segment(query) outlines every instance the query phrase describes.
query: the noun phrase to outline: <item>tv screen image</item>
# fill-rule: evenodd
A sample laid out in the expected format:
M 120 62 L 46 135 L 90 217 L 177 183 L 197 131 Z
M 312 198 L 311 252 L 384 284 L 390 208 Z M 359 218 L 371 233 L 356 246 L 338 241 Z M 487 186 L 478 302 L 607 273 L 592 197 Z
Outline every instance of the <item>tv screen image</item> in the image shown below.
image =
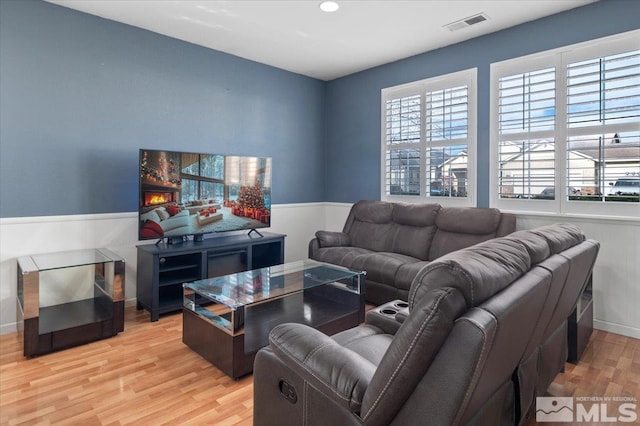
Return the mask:
M 175 241 L 187 235 L 200 236 L 207 233 L 256 229 L 270 226 L 271 212 L 271 158 L 239 156 L 144 149 L 140 149 L 139 166 L 139 240 L 167 238 Z

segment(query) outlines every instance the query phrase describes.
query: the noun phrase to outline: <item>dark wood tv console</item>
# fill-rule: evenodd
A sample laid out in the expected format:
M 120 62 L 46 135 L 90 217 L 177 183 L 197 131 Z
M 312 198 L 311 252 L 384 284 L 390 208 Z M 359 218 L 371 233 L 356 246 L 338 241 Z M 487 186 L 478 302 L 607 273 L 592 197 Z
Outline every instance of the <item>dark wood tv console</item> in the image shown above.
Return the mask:
M 205 238 L 201 241 L 187 241 L 179 244 L 159 245 L 150 244 L 137 246 L 137 310 L 146 309 L 151 313 L 151 321 L 158 321 L 160 314 L 182 310 L 183 304 L 182 284 L 202 279 L 271 266 L 284 262 L 284 235 L 265 232 L 261 232 L 262 236 L 252 233 L 237 234 Z

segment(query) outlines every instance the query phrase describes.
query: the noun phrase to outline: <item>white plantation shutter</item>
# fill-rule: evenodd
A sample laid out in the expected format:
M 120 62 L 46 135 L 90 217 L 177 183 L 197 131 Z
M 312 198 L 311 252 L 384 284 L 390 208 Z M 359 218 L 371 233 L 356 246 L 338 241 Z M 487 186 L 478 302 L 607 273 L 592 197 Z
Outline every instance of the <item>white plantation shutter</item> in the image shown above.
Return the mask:
M 498 98 L 499 112 L 498 116 L 499 122 L 499 197 L 504 198 L 513 198 L 530 199 L 534 197 L 555 198 L 555 142 L 554 138 L 555 120 L 555 101 L 556 75 L 554 66 L 533 71 L 504 76 L 499 79 L 499 91 Z
M 468 131 L 468 88 L 464 86 L 428 92 L 426 94 L 426 133 L 427 140 L 431 142 L 456 139 L 466 139 Z
M 640 217 L 640 197 L 636 188 L 640 187 L 640 30 L 491 65 L 492 104 L 492 136 L 491 153 L 492 205 L 503 209 L 527 211 Z
M 420 195 L 420 154 L 421 132 L 421 98 L 420 94 L 416 94 L 403 97 L 387 100 L 386 104 L 385 165 L 385 174 L 386 178 L 385 193 L 392 195 L 404 195 L 415 196 Z
M 387 144 L 412 143 L 420 143 L 420 138 L 421 104 L 419 95 L 413 95 L 411 96 L 389 100 L 386 105 L 387 113 Z
M 469 109 L 468 98 L 469 88 L 465 85 L 426 93 L 427 117 L 426 115 L 427 166 L 426 183 L 431 196 L 454 197 L 465 197 L 468 186 L 468 177 L 467 146 Z
M 500 79 L 499 96 L 500 100 L 499 104 L 500 108 L 499 122 L 500 134 L 507 134 L 553 130 L 555 125 L 555 67 L 550 67 L 539 70 L 507 76 Z
M 383 90 L 383 166 L 382 199 L 401 197 L 423 200 L 427 197 L 454 198 L 462 200 L 467 204 L 473 202 L 470 196 L 473 183 L 469 179 L 470 158 L 475 158 L 475 126 L 470 126 L 475 120 L 475 69 Z
M 640 179 L 640 50 L 634 50 L 613 55 L 588 59 L 568 64 L 566 68 L 567 88 L 567 172 L 569 187 L 580 188 L 581 198 L 601 201 L 638 202 L 637 192 L 618 191 L 614 186 L 620 179 Z
M 640 114 L 640 51 L 636 50 L 629 52 L 574 63 L 567 65 L 567 123 L 570 128 L 639 122 Z

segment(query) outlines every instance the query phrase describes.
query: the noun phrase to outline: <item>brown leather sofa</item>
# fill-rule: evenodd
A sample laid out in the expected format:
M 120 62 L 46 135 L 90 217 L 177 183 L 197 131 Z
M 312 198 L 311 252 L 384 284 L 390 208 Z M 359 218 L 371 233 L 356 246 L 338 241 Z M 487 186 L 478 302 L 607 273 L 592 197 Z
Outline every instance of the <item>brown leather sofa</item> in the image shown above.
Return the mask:
M 496 425 L 519 424 L 530 411 L 536 396 L 543 393 L 564 364 L 567 352 L 566 322 L 590 276 L 599 248 L 598 242 L 589 240 L 573 225 L 560 224 L 514 233 L 444 255 L 420 270 L 413 281 L 405 308 L 396 301 L 368 311 L 364 325 L 330 336 L 302 324 L 282 324 L 272 329 L 269 346 L 258 351 L 254 366 L 254 425 L 455 425 L 459 424 Z M 398 314 L 388 308 L 398 305 Z
M 366 281 L 366 300 L 372 303 L 380 304 L 396 299 L 406 300 L 412 282 L 417 273 L 430 262 L 450 252 L 484 241 L 509 234 L 515 230 L 516 215 L 502 213 L 496 208 L 461 208 L 443 207 L 438 204 L 411 204 L 364 200 L 353 205 L 342 232 L 318 231 L 315 238 L 309 242 L 309 258 L 367 272 Z

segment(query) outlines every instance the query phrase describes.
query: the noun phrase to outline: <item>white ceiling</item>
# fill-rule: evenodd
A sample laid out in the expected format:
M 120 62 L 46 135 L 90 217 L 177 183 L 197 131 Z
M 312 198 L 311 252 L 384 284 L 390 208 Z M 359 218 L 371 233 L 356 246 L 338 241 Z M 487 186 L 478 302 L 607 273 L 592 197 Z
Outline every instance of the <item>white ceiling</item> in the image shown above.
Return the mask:
M 336 13 L 326 13 L 319 10 L 319 0 L 255 1 L 171 0 L 47 0 L 49 2 L 131 25 L 290 71 L 323 80 L 329 80 L 503 29 L 597 1 L 595 0 L 460 0 L 391 1 L 339 0 L 340 8 Z M 483 12 L 489 19 L 476 25 L 452 32 L 443 26 Z

